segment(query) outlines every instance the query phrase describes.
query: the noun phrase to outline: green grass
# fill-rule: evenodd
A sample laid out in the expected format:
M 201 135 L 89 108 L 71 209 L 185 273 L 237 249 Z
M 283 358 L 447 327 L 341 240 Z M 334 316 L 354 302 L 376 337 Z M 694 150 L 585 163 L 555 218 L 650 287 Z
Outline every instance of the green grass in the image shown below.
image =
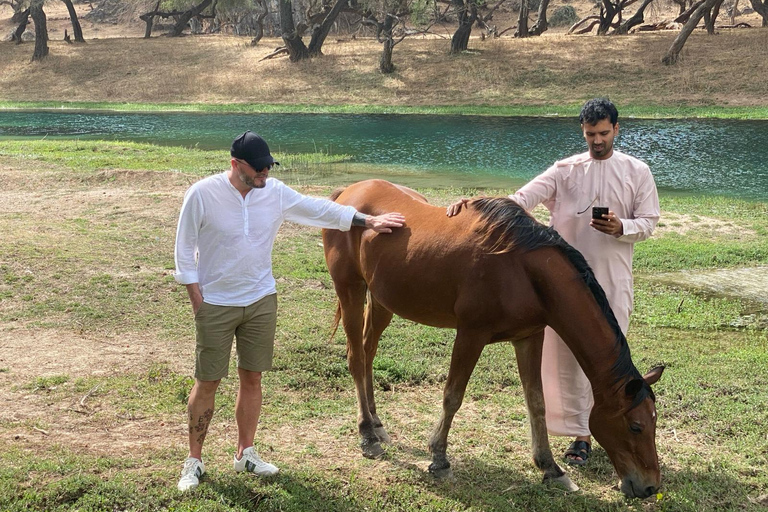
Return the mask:
M 63 167 L 76 172 L 88 172 L 106 169 L 116 169 L 210 174 L 222 171 L 230 158 L 227 151 L 205 151 L 195 148 L 160 146 L 147 143 L 42 139 L 21 141 L 5 140 L 0 141 L 0 157 L 10 157 L 27 162 L 31 160 L 39 162 Z M 322 153 L 306 154 L 287 154 L 275 153 L 275 158 L 281 161 L 282 169 L 293 170 L 306 170 L 315 166 L 341 162 L 349 159 L 348 155 L 327 155 Z
M 143 112 L 276 113 L 337 113 L 360 114 L 449 114 L 460 115 L 577 117 L 582 104 L 561 105 L 501 106 L 466 105 L 425 106 L 367 105 L 327 105 L 295 104 L 285 105 L 251 104 L 129 103 L 76 102 L 51 101 L 47 102 L 26 102 L 0 101 L 0 109 L 17 109 L 30 110 L 65 109 Z M 622 116 L 653 119 L 670 118 L 768 119 L 768 107 L 728 107 L 715 105 L 705 106 L 638 106 L 625 103 L 622 107 Z
M 0 171 L 9 184 L 0 196 L 9 205 L 0 211 L 0 328 L 2 340 L 0 384 L 12 408 L 0 417 L 0 511 L 194 511 L 509 511 L 764 511 L 768 489 L 768 387 L 768 332 L 750 318 L 756 306 L 735 298 L 714 297 L 656 282 L 654 275 L 675 269 L 757 265 L 766 263 L 767 205 L 714 197 L 662 197 L 663 211 L 690 217 L 694 227 L 683 236 L 667 234 L 636 245 L 636 302 L 628 337 L 635 364 L 641 372 L 661 363 L 668 367 L 655 389 L 659 414 L 657 441 L 664 479 L 660 495 L 644 501 L 626 500 L 616 488 L 611 461 L 598 446 L 587 468 L 568 471 L 582 490 L 574 495 L 543 486 L 530 458 L 527 417 L 511 344 L 497 344 L 485 348 L 451 432 L 449 451 L 456 477 L 454 482 L 435 482 L 426 472 L 427 440 L 438 417 L 454 332 L 421 326 L 396 318 L 384 333 L 374 367 L 378 409 L 395 442 L 381 461 L 368 461 L 358 454 L 355 397 L 346 365 L 343 332 L 330 339 L 330 327 L 336 305 L 317 230 L 284 225 L 274 249 L 274 272 L 278 279 L 279 317 L 274 369 L 264 377 L 265 401 L 256 449 L 282 468 L 279 477 L 264 481 L 231 472 L 234 436 L 235 361 L 220 389 L 205 454 L 208 473 L 197 491 L 181 496 L 175 489 L 180 463 L 186 455 L 184 423 L 194 335 L 186 293 L 170 276 L 176 216 L 186 184 L 215 169 L 227 157 L 223 153 L 108 142 L 45 142 L 37 145 L 0 143 Z M 31 340 L 18 357 L 36 353 L 40 340 L 53 336 L 59 340 L 52 367 L 21 366 L 5 353 L 21 339 Z M 434 204 L 447 204 L 460 196 L 501 195 L 506 191 L 448 188 L 420 189 Z M 39 182 L 28 176 L 45 162 L 47 181 L 57 183 L 45 204 L 26 204 L 40 194 Z M 122 345 L 141 348 L 140 358 L 111 368 L 102 360 Z M 93 368 L 70 367 L 65 348 L 92 347 Z M 707 228 L 708 218 L 754 233 L 736 243 L 728 233 Z M 569 440 L 552 438 L 554 452 L 561 453 Z M 148 184 L 136 179 L 144 170 L 158 174 Z M 328 187 L 300 188 L 318 196 L 331 192 Z

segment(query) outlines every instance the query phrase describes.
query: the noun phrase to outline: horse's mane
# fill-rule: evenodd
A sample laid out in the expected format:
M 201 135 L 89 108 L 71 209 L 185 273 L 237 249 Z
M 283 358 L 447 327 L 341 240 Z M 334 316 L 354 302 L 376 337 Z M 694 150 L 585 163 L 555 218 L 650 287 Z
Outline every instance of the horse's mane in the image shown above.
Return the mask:
M 603 289 L 595 277 L 594 273 L 581 253 L 565 241 L 554 228 L 545 226 L 537 221 L 513 200 L 509 198 L 479 198 L 471 202 L 469 206 L 478 212 L 485 222 L 479 229 L 482 243 L 493 253 L 504 253 L 514 251 L 522 251 L 526 252 L 546 247 L 555 247 L 563 253 L 574 267 L 595 298 L 615 335 L 619 353 L 618 357 L 612 368 L 617 377 L 615 382 L 628 378 L 634 379 L 642 378 L 632 361 L 627 341 L 616 319 Z M 635 397 L 632 407 L 636 406 L 648 396 L 655 400 L 652 390 L 646 383 Z

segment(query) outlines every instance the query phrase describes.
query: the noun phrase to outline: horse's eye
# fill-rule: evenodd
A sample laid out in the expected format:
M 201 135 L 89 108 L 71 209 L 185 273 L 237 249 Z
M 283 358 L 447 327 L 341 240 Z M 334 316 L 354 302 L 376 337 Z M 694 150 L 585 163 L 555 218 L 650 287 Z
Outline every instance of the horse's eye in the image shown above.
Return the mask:
M 642 426 L 636 423 L 635 423 L 631 425 L 630 426 L 630 431 L 633 433 L 638 434 L 642 433 L 643 429 Z

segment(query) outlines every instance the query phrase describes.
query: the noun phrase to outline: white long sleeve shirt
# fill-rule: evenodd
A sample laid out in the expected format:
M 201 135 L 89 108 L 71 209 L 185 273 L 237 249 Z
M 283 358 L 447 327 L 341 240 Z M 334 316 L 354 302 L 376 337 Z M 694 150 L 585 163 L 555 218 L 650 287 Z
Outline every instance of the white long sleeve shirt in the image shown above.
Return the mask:
M 285 220 L 316 227 L 349 230 L 356 210 L 349 206 L 343 206 L 326 199 L 312 198 L 298 193 L 277 179 L 269 178 L 264 189 L 251 189 L 245 197 L 231 184 L 226 172 L 203 179 L 192 185 L 185 195 L 178 223 L 175 250 L 176 271 L 174 275 L 176 281 L 184 285 L 198 283 L 205 303 L 216 305 L 245 307 L 277 291 L 272 271 L 271 253 L 279 227 Z

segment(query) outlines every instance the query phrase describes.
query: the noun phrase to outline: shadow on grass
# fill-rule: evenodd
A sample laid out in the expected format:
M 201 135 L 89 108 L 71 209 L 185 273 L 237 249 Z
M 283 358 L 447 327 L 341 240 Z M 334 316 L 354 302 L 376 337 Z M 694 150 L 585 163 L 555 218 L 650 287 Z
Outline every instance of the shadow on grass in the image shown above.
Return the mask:
M 766 500 L 765 491 L 738 479 L 725 468 L 722 472 L 704 468 L 700 470 L 690 467 L 674 470 L 662 464 L 662 486 L 658 494 L 644 500 L 626 498 L 618 488 L 618 478 L 607 454 L 600 446 L 596 447 L 587 466 L 576 468 L 560 463 L 569 476 L 582 490 L 570 493 L 561 488 L 542 484 L 540 473 L 529 459 L 524 464 L 510 458 L 508 465 L 490 463 L 475 457 L 464 458 L 453 466 L 454 476 L 447 480 L 436 480 L 426 469 L 425 463 L 415 463 L 430 458 L 426 450 L 397 442 L 397 449 L 388 452 L 385 459 L 403 470 L 412 472 L 419 481 L 419 486 L 438 495 L 461 503 L 464 508 L 492 512 L 516 510 L 564 510 L 585 511 L 656 510 L 701 512 L 729 510 L 765 510 Z

